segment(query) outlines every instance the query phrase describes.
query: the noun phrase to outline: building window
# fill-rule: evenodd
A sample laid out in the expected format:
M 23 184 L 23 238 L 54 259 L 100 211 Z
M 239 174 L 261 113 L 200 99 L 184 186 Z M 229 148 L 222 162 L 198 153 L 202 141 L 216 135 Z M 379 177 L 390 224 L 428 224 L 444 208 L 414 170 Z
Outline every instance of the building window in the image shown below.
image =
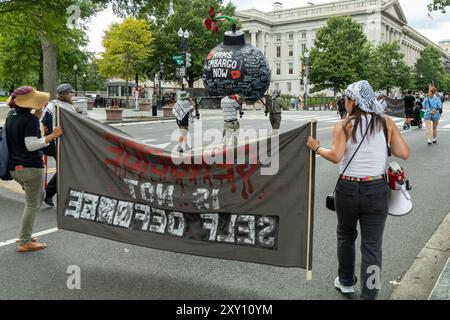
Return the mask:
M 277 75 L 281 75 L 281 64 L 276 64 L 276 73 Z
M 289 57 L 293 57 L 293 45 L 289 45 Z
M 289 74 L 293 74 L 293 63 L 289 63 L 288 66 Z
M 301 33 L 301 37 L 302 39 L 306 39 L 306 31 L 302 31 Z
M 277 34 L 276 37 L 276 42 L 281 42 L 281 34 Z
M 301 46 L 301 51 L 303 55 L 307 50 L 306 44 L 304 43 L 302 43 Z
M 294 34 L 293 33 L 289 33 L 288 38 L 288 39 L 292 41 L 293 39 L 294 41 Z
M 287 82 L 287 91 L 290 92 L 292 91 L 292 83 L 291 82 Z
M 279 58 L 281 57 L 281 46 L 277 46 L 276 49 L 277 53 L 276 57 Z

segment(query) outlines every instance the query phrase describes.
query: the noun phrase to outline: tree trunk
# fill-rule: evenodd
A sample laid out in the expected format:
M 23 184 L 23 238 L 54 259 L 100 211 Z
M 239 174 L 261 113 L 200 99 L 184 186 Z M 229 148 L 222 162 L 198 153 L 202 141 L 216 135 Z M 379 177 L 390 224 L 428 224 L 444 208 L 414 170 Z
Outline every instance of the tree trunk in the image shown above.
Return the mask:
M 131 55 L 130 52 L 127 52 L 126 57 L 126 61 L 125 78 L 126 83 L 125 85 L 126 103 L 126 108 L 130 107 L 129 106 L 129 91 L 128 87 L 129 81 L 129 71 Z
M 139 78 L 138 73 L 136 73 L 135 78 L 136 89 L 138 89 L 139 85 Z
M 39 79 L 38 86 L 38 90 L 43 90 L 44 77 L 43 76 L 43 62 L 44 56 L 43 52 L 42 47 L 39 48 L 40 56 L 39 73 Z
M 52 98 L 54 98 L 56 94 L 57 80 L 57 60 L 56 45 L 53 43 L 42 34 L 40 38 L 43 56 L 42 66 L 43 72 L 42 71 L 43 77 L 43 90 L 50 93 Z
M 193 78 L 189 77 L 188 80 L 188 82 L 189 88 L 193 88 L 194 84 L 194 82 Z

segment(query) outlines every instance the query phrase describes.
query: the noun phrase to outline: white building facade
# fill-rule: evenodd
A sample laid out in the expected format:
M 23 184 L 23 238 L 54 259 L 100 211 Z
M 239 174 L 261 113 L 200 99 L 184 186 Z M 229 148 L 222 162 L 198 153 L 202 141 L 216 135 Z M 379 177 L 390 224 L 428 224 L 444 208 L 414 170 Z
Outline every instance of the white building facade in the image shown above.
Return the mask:
M 430 45 L 435 47 L 442 52 L 443 57 L 447 55 L 444 50 L 409 26 L 400 4 L 397 0 L 342 0 L 329 3 L 289 9 L 282 9 L 278 2 L 273 12 L 264 12 L 254 9 L 239 11 L 235 15 L 239 20 L 242 26 L 242 30 L 246 33 L 247 42 L 261 49 L 268 61 L 272 71 L 272 80 L 270 89 L 279 89 L 285 94 L 297 95 L 304 94 L 305 87 L 300 84 L 301 56 L 314 45 L 316 31 L 327 24 L 328 17 L 339 16 L 350 16 L 360 24 L 369 41 L 376 45 L 398 41 L 401 46 L 401 51 L 405 56 L 405 61 L 408 66 L 413 66 L 420 55 L 421 50 Z

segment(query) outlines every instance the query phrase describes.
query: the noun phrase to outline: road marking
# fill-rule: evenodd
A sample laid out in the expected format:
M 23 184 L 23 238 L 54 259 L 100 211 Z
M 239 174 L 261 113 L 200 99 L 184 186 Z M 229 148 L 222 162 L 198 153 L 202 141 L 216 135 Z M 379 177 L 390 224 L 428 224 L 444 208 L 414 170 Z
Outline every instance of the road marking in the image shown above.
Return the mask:
M 164 144 L 160 144 L 150 145 L 157 148 L 163 149 L 170 145 L 172 143 L 162 143 Z
M 53 233 L 59 230 L 58 229 L 57 227 L 49 229 L 39 232 L 35 233 L 31 236 L 36 237 L 37 237 Z M 17 239 L 15 238 L 16 239 L 12 239 L 2 242 L 0 242 L 0 247 L 3 247 L 8 245 L 15 244 Z
M 148 139 L 147 140 L 143 140 L 141 141 L 145 143 L 154 142 L 158 140 L 156 139 Z

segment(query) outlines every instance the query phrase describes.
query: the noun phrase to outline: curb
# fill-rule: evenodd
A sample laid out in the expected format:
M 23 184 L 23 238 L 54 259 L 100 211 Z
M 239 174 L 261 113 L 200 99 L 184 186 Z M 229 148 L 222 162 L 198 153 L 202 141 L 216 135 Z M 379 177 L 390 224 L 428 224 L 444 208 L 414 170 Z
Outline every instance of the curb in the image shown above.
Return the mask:
M 112 124 L 129 123 L 148 122 L 154 122 L 170 120 L 175 120 L 175 117 L 156 117 L 158 118 L 152 117 L 138 117 L 140 118 L 127 119 L 119 121 L 99 121 L 105 124 L 111 125 Z M 91 118 L 94 119 L 96 118 Z
M 420 252 L 408 270 L 403 276 L 398 287 L 395 288 L 390 297 L 390 300 L 427 300 L 435 286 L 438 279 L 450 256 L 450 214 L 449 212 L 433 235 Z

